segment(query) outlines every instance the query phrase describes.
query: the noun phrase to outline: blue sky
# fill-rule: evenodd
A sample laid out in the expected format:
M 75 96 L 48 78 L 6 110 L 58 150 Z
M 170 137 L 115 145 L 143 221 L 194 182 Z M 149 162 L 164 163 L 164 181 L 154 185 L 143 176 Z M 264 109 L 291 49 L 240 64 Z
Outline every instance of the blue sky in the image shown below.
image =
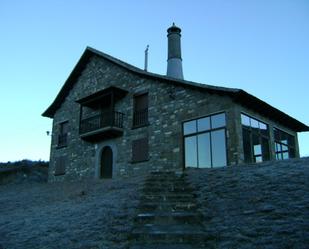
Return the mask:
M 166 29 L 174 22 L 182 28 L 182 49 L 184 76 L 187 80 L 227 87 L 241 88 L 301 121 L 309 125 L 308 99 L 309 69 L 309 1 L 305 0 L 212 0 L 195 0 L 185 1 L 167 0 L 145 1 L 132 0 L 128 1 L 78 0 L 54 0 L 50 1 L 28 0 L 0 0 L 0 114 L 1 118 L 0 131 L 0 161 L 12 161 L 26 158 L 49 160 L 50 138 L 46 134 L 46 130 L 51 130 L 51 119 L 41 117 L 41 113 L 50 105 L 83 52 L 86 46 L 93 47 L 143 69 L 145 47 L 149 43 L 149 71 L 161 74 L 166 74 L 167 45 Z M 300 152 L 302 156 L 309 156 L 309 133 L 299 133 Z

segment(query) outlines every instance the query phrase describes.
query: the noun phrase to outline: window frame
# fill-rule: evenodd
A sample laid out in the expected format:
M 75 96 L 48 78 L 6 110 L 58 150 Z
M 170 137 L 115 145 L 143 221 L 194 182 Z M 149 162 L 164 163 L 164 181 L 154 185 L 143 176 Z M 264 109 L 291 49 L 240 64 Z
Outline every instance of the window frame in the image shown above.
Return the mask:
M 296 157 L 296 137 L 287 132 L 274 126 L 273 129 L 274 142 L 275 150 L 275 159 L 278 160 L 284 160 L 294 158 Z M 287 143 L 282 142 L 282 134 L 288 135 L 287 136 Z M 279 140 L 276 138 L 275 133 L 276 129 L 279 133 Z M 289 141 L 292 137 L 294 145 L 289 144 Z M 284 154 L 287 153 L 288 153 L 288 158 L 284 158 Z M 287 146 L 287 150 L 283 150 L 283 146 Z M 280 150 L 277 151 L 277 146 L 280 146 Z M 293 154 L 291 157 L 292 152 L 293 150 Z M 280 159 L 279 157 L 280 154 Z
M 133 95 L 133 106 L 132 125 L 132 129 L 134 129 L 147 126 L 149 125 L 149 92 L 147 91 L 142 91 L 144 92 L 140 92 Z M 135 110 L 137 109 L 136 106 L 137 98 L 143 96 L 146 95 L 147 97 L 147 108 L 145 108 L 142 110 Z M 138 112 L 142 112 L 140 114 L 142 121 L 143 119 L 143 115 L 145 115 L 144 120 L 145 118 L 145 121 L 139 122 L 135 121 L 138 120 L 137 115 Z M 146 113 L 143 113 L 144 112 Z
M 149 140 L 148 135 L 147 137 L 137 138 L 139 139 L 132 140 L 131 149 L 131 163 L 138 163 L 142 162 L 149 161 Z M 139 148 L 143 148 L 144 149 L 142 151 L 146 154 L 145 155 L 137 154 L 139 153 L 135 151 L 137 150 L 138 151 L 142 149 Z
M 183 169 L 187 168 L 186 167 L 186 160 L 185 139 L 189 137 L 196 137 L 196 151 L 197 168 L 200 168 L 199 165 L 199 157 L 198 153 L 199 149 L 199 143 L 198 136 L 204 134 L 209 134 L 210 156 L 211 156 L 210 160 L 211 164 L 209 168 L 216 168 L 213 164 L 212 133 L 213 132 L 221 130 L 224 130 L 225 141 L 225 153 L 226 165 L 221 167 L 225 167 L 230 164 L 229 163 L 228 156 L 228 147 L 227 126 L 227 116 L 225 111 L 222 111 L 214 113 L 205 116 L 201 116 L 183 121 L 182 124 L 182 130 L 183 158 Z M 224 114 L 225 121 L 225 125 L 220 127 L 212 128 L 212 121 L 210 117 L 215 116 L 220 114 Z M 195 128 L 196 131 L 192 133 L 186 134 L 184 132 L 184 124 L 192 121 L 195 121 L 196 129 Z M 209 129 L 204 130 L 200 131 L 198 129 L 198 120 L 204 119 L 205 118 L 209 118 Z M 207 167 L 202 167 L 202 168 L 206 168 Z M 217 166 L 220 167 L 222 166 Z
M 270 129 L 269 124 L 257 118 L 247 114 L 248 113 L 241 112 L 240 117 L 240 121 L 242 134 L 242 138 L 244 157 L 244 162 L 247 163 L 258 163 L 267 161 L 271 160 L 271 147 L 270 149 L 271 144 Z M 245 149 L 244 140 L 244 131 L 245 129 L 248 133 L 250 145 L 250 161 L 246 161 Z M 258 137 L 259 144 L 261 147 L 261 153 L 259 154 L 255 154 L 254 149 L 254 144 L 253 140 L 254 136 Z M 264 140 L 267 139 L 268 143 L 267 150 L 265 154 L 263 151 L 263 140 Z M 266 125 L 267 129 L 267 133 L 261 131 L 265 130 L 266 129 L 261 129 L 260 123 L 261 124 Z M 243 116 L 247 119 L 249 120 L 249 125 L 245 124 L 243 124 Z M 252 125 L 252 119 L 255 122 L 253 123 L 258 125 L 257 126 Z M 256 158 L 261 158 L 262 160 L 260 161 Z
M 59 123 L 58 124 L 59 129 L 58 127 L 57 144 L 57 148 L 61 148 L 66 147 L 68 146 L 68 142 L 69 126 L 69 121 L 67 120 L 65 121 L 63 121 Z M 65 125 L 67 126 L 65 132 Z
M 66 174 L 66 168 L 67 156 L 58 156 L 55 161 L 54 176 L 61 176 Z

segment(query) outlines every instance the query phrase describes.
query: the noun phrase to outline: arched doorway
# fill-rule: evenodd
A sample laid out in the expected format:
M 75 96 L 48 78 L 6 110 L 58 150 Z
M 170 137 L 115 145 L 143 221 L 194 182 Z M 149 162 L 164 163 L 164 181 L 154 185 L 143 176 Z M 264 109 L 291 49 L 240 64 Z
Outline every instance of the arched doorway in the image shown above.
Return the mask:
M 113 154 L 112 150 L 109 146 L 105 146 L 102 150 L 101 157 L 101 168 L 100 177 L 103 178 L 112 178 L 112 176 Z

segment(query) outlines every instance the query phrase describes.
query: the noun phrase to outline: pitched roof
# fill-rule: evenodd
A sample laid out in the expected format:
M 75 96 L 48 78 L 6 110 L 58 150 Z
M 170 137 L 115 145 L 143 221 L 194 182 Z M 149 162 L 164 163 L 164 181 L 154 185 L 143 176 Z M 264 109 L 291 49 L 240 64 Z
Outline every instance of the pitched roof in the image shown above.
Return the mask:
M 87 47 L 76 65 L 53 102 L 45 111 L 42 116 L 53 118 L 55 113 L 65 99 L 71 89 L 74 85 L 77 79 L 90 58 L 93 56 L 98 56 L 107 60 L 129 71 L 144 77 L 162 81 L 170 84 L 179 85 L 186 87 L 193 88 L 211 93 L 215 93 L 221 95 L 229 96 L 236 102 L 272 119 L 274 119 L 295 131 L 309 131 L 309 127 L 302 123 L 254 96 L 240 89 L 221 87 L 204 84 L 183 80 L 173 78 L 145 71 L 93 48 Z

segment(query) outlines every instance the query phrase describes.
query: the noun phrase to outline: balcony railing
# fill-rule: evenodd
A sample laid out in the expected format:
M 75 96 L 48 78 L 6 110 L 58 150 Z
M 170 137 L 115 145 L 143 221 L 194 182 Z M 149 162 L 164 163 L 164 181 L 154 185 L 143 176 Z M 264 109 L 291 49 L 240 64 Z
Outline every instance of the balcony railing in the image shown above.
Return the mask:
M 145 109 L 137 111 L 136 110 L 133 114 L 133 127 L 137 127 L 141 126 L 148 125 L 148 108 Z
M 106 112 L 87 118 L 81 120 L 80 127 L 80 134 L 84 134 L 90 132 L 96 131 L 101 129 L 110 127 L 123 128 L 123 121 L 124 115 L 123 113 L 114 111 L 115 112 Z

